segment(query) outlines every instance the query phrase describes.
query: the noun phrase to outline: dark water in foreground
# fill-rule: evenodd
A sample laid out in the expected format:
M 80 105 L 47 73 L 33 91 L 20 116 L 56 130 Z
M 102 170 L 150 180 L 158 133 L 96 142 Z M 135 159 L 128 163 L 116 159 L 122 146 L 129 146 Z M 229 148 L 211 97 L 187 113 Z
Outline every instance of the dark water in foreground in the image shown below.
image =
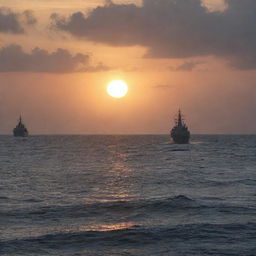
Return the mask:
M 256 255 L 256 136 L 194 136 L 190 145 L 176 145 L 169 143 L 169 136 L 33 136 L 26 139 L 0 136 L 0 255 L 76 255 L 104 255 L 108 256 L 125 255 Z

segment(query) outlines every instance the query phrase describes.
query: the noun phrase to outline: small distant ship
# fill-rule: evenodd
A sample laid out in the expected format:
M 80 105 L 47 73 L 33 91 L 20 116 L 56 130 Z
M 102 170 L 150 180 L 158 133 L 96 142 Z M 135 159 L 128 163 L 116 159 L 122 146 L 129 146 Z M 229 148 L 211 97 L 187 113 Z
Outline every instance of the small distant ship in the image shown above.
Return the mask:
M 184 122 L 184 120 L 182 117 L 181 111 L 179 109 L 178 116 L 175 120 L 175 125 L 172 129 L 170 134 L 172 139 L 173 139 L 173 142 L 179 144 L 188 144 L 190 139 L 190 133 L 187 126 Z
M 21 116 L 20 115 L 19 121 L 15 128 L 13 130 L 13 135 L 16 137 L 27 137 L 28 135 L 28 131 L 24 124 L 23 124 Z

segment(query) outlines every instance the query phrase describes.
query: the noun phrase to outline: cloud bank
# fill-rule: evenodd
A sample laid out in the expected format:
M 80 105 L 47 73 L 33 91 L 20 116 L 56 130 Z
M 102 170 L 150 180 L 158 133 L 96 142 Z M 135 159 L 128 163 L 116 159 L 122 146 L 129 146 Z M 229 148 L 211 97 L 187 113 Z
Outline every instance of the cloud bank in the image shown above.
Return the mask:
M 25 32 L 24 26 L 29 25 L 34 25 L 37 21 L 37 20 L 34 16 L 32 11 L 28 10 L 27 10 L 22 13 L 16 13 L 11 10 L 12 9 L 4 8 L 0 8 L 0 32 L 5 33 L 7 33 L 20 34 Z
M 77 37 L 114 46 L 126 46 L 139 45 L 147 47 L 148 51 L 145 57 L 158 58 L 187 58 L 205 56 L 217 56 L 225 59 L 235 68 L 244 70 L 256 68 L 256 56 L 255 52 L 256 38 L 256 0 L 225 0 L 226 8 L 220 12 L 213 12 L 204 7 L 200 0 L 144 0 L 142 6 L 138 6 L 131 4 L 115 4 L 111 2 L 102 7 L 98 7 L 92 10 L 87 17 L 82 11 L 74 13 L 68 17 L 62 17 L 56 14 L 52 14 L 51 19 L 55 28 L 69 33 Z
M 60 73 L 83 72 L 88 72 L 105 71 L 109 68 L 101 63 L 94 67 L 89 64 L 90 59 L 89 55 L 78 53 L 76 55 L 72 55 L 68 50 L 60 48 L 53 52 L 49 52 L 43 49 L 35 48 L 29 53 L 24 52 L 21 46 L 17 45 L 9 45 L 0 49 L 0 72 L 37 72 Z

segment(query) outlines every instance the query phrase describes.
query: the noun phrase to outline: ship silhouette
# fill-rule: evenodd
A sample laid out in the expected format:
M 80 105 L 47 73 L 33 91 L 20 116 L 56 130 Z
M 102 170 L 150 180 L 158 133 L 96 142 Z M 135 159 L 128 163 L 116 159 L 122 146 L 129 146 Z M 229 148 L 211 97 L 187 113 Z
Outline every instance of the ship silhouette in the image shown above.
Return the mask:
M 19 121 L 15 128 L 13 130 L 13 135 L 16 137 L 27 137 L 28 135 L 28 131 L 24 124 L 23 124 L 21 116 L 20 115 Z
M 172 129 L 170 134 L 172 139 L 174 143 L 181 144 L 188 144 L 190 139 L 190 133 L 187 126 L 184 122 L 184 120 L 182 117 L 181 111 L 179 109 L 178 114 L 178 116 L 175 120 L 175 125 Z

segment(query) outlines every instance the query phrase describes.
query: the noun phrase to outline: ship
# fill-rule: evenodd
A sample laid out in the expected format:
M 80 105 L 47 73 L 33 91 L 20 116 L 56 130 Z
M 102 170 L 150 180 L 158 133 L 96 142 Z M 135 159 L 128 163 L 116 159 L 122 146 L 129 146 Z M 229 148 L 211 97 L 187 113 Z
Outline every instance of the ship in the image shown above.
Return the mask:
M 175 125 L 172 129 L 170 133 L 172 139 L 174 143 L 181 144 L 188 144 L 190 139 L 190 131 L 189 131 L 187 126 L 185 123 L 180 110 L 179 109 L 177 118 L 175 120 Z
M 19 121 L 15 128 L 13 130 L 13 135 L 16 137 L 27 137 L 28 135 L 28 131 L 24 124 L 23 124 L 21 116 L 20 115 Z

